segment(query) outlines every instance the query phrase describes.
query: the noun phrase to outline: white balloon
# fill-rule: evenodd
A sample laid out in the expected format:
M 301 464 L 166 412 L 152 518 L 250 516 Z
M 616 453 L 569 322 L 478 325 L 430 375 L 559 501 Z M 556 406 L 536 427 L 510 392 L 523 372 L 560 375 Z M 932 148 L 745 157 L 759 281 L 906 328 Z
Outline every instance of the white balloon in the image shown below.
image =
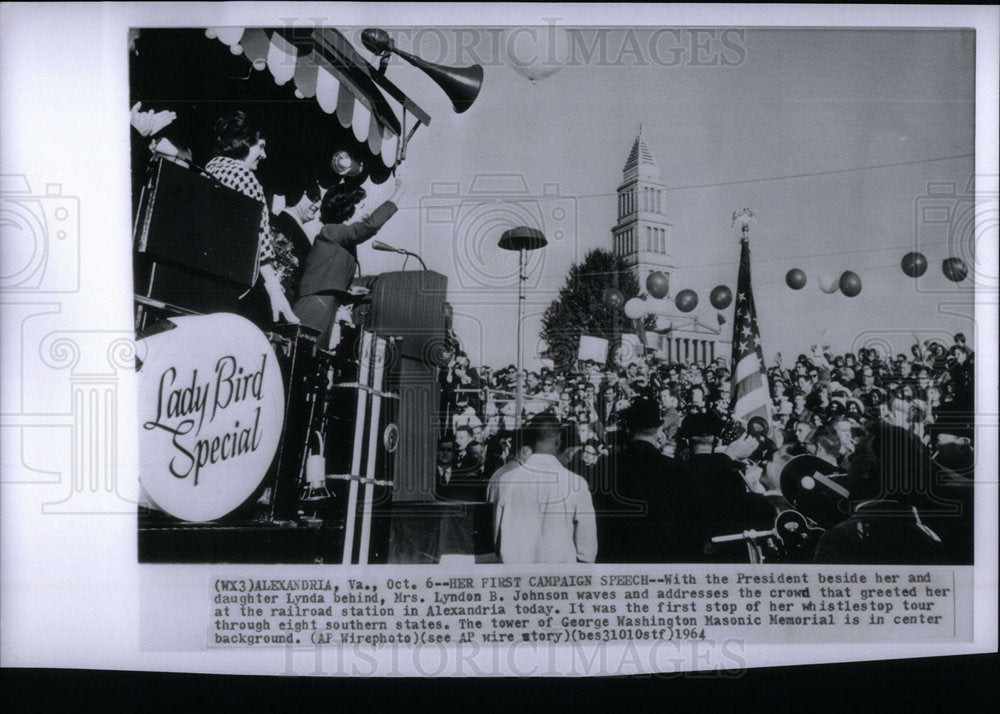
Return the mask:
M 839 283 L 840 275 L 838 274 L 833 276 L 825 275 L 818 276 L 817 283 L 821 291 L 826 294 L 833 294 L 839 290 Z
M 646 315 L 646 302 L 636 297 L 627 301 L 624 306 L 625 315 L 631 319 L 636 319 Z
M 504 48 L 506 63 L 514 72 L 534 82 L 548 77 L 556 73 L 569 61 L 571 53 L 571 40 L 565 29 L 551 25 L 513 28 L 506 33 L 504 39 Z

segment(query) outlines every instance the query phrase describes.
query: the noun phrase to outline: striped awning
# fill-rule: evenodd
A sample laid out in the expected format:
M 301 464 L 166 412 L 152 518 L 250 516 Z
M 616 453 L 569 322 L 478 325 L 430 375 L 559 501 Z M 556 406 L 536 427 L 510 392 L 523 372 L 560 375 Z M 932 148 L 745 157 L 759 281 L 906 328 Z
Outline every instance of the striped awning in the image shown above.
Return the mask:
M 363 59 L 341 33 L 331 28 L 312 29 L 217 27 L 207 29 L 204 34 L 227 45 L 233 54 L 244 56 L 256 71 L 269 71 L 278 87 L 293 82 L 296 97 L 305 100 L 315 100 L 325 113 L 335 116 L 342 127 L 351 129 L 358 142 L 366 144 L 372 156 L 379 157 L 386 168 L 391 169 L 396 163 L 400 138 L 406 130 L 401 124 L 394 108 L 378 86 L 385 88 L 403 111 L 403 116 L 419 123 L 428 124 L 431 118 L 383 77 L 376 75 L 375 69 Z

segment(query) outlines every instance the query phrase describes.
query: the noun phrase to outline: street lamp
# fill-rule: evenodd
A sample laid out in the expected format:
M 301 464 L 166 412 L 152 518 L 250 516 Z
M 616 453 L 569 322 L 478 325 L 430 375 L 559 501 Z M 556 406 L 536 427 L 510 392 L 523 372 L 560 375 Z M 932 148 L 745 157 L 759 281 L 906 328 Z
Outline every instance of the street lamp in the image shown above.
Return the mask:
M 518 291 L 517 339 L 516 345 L 517 355 L 517 374 L 515 412 L 515 428 L 520 428 L 522 416 L 523 392 L 522 366 L 523 362 L 522 351 L 523 314 L 524 306 L 524 283 L 527 278 L 525 272 L 527 251 L 543 248 L 547 245 L 547 240 L 541 231 L 525 226 L 520 226 L 503 232 L 498 244 L 501 249 L 519 252 Z

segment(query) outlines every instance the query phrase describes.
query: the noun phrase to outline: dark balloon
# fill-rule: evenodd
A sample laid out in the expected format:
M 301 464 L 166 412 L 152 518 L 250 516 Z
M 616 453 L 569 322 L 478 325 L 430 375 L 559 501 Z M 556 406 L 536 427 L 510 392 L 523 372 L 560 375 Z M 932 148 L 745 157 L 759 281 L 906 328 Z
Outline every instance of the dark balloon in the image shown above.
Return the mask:
M 656 299 L 662 299 L 668 294 L 669 288 L 669 280 L 667 276 L 661 272 L 655 271 L 648 276 L 646 282 L 646 286 L 648 294 Z
M 675 299 L 675 306 L 682 312 L 689 312 L 695 309 L 698 303 L 698 295 L 692 290 L 686 289 L 679 292 Z
M 846 271 L 840 276 L 839 285 L 841 292 L 848 297 L 853 297 L 859 294 L 862 290 L 862 283 L 860 277 L 855 273 L 851 271 Z
M 603 301 L 606 307 L 610 309 L 616 309 L 620 307 L 624 304 L 625 300 L 623 293 L 614 287 L 605 291 L 603 298 Z
M 926 257 L 922 254 L 918 252 L 910 252 L 903 256 L 901 263 L 901 269 L 908 277 L 915 278 L 922 276 L 926 272 L 928 265 Z
M 786 274 L 786 283 L 788 287 L 794 290 L 800 290 L 806 285 L 807 281 L 806 273 L 802 270 L 797 268 L 789 270 Z
M 968 274 L 968 268 L 965 262 L 959 258 L 952 257 L 943 261 L 942 270 L 946 278 L 951 281 L 956 283 L 960 282 L 966 278 Z
M 718 310 L 724 310 L 731 304 L 732 298 L 732 292 L 726 285 L 719 285 L 714 288 L 710 295 L 710 303 Z

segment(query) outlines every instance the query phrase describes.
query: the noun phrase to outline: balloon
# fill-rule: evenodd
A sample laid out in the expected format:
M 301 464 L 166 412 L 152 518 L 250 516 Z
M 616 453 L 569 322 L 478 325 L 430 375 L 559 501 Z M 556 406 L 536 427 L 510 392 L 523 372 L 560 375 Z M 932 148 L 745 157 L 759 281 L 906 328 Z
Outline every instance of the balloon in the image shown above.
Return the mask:
M 826 294 L 833 294 L 839 290 L 838 276 L 820 276 L 818 279 L 818 285 L 821 291 Z
M 506 64 L 516 73 L 535 83 L 556 73 L 571 59 L 572 40 L 568 32 L 563 28 L 551 24 L 545 27 L 521 27 L 508 32 L 504 44 Z
M 860 293 L 862 289 L 862 283 L 860 277 L 855 273 L 851 271 L 846 271 L 840 276 L 839 283 L 840 290 L 848 297 L 854 297 Z
M 806 285 L 807 281 L 806 273 L 800 269 L 796 268 L 787 271 L 785 280 L 788 287 L 794 290 L 800 290 Z
M 908 277 L 915 278 L 922 276 L 926 271 L 928 264 L 925 256 L 918 252 L 910 252 L 903 256 L 901 263 L 901 269 Z
M 615 288 L 610 288 L 604 292 L 603 301 L 605 306 L 613 310 L 622 306 L 625 301 L 623 293 L 619 290 Z
M 668 294 L 669 288 L 669 280 L 666 275 L 658 271 L 654 271 L 647 277 L 646 286 L 648 293 L 653 297 L 657 299 L 662 299 Z
M 965 262 L 961 258 L 952 257 L 943 261 L 942 266 L 942 270 L 946 278 L 951 281 L 956 283 L 960 282 L 966 278 L 968 273 L 968 268 Z
M 698 295 L 692 290 L 686 289 L 679 292 L 675 299 L 675 303 L 678 309 L 682 312 L 689 312 L 695 309 L 698 303 Z
M 644 301 L 636 297 L 637 298 L 632 298 L 625 303 L 624 310 L 626 316 L 632 319 L 635 319 L 644 316 L 646 311 Z
M 710 303 L 718 310 L 724 310 L 731 304 L 732 298 L 732 292 L 726 285 L 719 285 L 714 288 L 710 295 Z

